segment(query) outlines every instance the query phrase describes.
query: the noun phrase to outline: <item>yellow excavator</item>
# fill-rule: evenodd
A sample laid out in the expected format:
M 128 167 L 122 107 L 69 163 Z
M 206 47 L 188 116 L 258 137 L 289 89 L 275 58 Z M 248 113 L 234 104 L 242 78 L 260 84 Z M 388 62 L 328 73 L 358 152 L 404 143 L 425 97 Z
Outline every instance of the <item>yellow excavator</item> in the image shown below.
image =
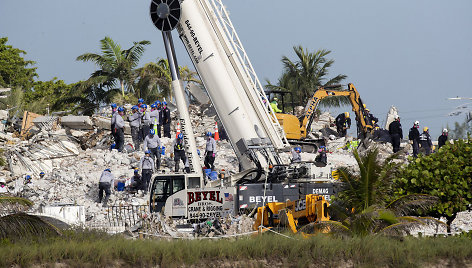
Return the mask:
M 327 97 L 334 96 L 348 96 L 352 107 L 352 111 L 356 114 L 356 121 L 359 126 L 360 134 L 363 137 L 372 132 L 373 128 L 372 123 L 367 120 L 365 106 L 362 101 L 359 93 L 353 84 L 349 83 L 347 89 L 343 89 L 340 85 L 336 85 L 321 87 L 317 89 L 312 97 L 307 104 L 306 113 L 299 120 L 295 115 L 286 113 L 276 113 L 276 117 L 280 124 L 283 128 L 289 141 L 299 141 L 306 140 L 311 127 L 316 109 L 321 100 Z M 277 91 L 276 93 L 283 96 L 289 92 Z M 268 93 L 273 93 L 273 91 Z
M 262 226 L 267 228 L 278 227 L 289 227 L 292 232 L 295 233 L 299 232 L 302 228 L 303 234 L 315 233 L 319 230 L 306 228 L 311 223 L 316 223 L 324 221 L 329 221 L 328 208 L 329 204 L 322 195 L 313 194 L 305 195 L 305 198 L 297 200 L 284 202 L 271 202 L 257 209 L 257 214 L 256 219 L 253 225 L 253 229 L 257 230 Z

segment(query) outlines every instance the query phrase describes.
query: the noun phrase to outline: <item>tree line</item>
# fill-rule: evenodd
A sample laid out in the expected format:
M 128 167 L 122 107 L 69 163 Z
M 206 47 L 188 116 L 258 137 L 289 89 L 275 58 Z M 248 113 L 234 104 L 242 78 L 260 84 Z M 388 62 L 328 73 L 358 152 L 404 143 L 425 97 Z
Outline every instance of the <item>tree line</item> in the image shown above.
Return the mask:
M 34 61 L 28 61 L 24 59 L 26 52 L 7 44 L 8 38 L 3 36 L 0 40 L 0 87 L 8 87 L 13 88 L 8 98 L 0 99 L 0 105 L 2 109 L 25 110 L 42 114 L 46 113 L 47 109 L 51 111 L 66 111 L 70 113 L 89 115 L 93 114 L 100 106 L 113 102 L 121 104 L 137 102 L 137 98 L 142 98 L 149 102 L 172 96 L 170 68 L 166 59 L 157 58 L 155 62 L 146 63 L 143 67 L 137 68 L 146 46 L 151 43 L 145 40 L 133 43 L 131 47 L 124 49 L 111 38 L 106 37 L 100 41 L 101 53 L 85 53 L 77 57 L 76 61 L 93 62 L 98 68 L 86 80 L 68 84 L 57 78 L 47 81 L 37 80 L 38 76 Z M 183 81 L 201 84 L 196 72 L 192 71 L 186 66 L 181 66 L 180 73 Z
M 97 70 L 92 73 L 88 79 L 69 84 L 57 78 L 47 81 L 38 80 L 37 68 L 34 61 L 28 61 L 24 59 L 26 52 L 7 44 L 8 38 L 4 37 L 0 39 L 0 87 L 11 87 L 12 91 L 9 98 L 0 100 L 1 108 L 12 108 L 44 114 L 47 109 L 89 115 L 94 113 L 99 106 L 112 102 L 121 103 L 133 103 L 139 98 L 143 98 L 148 102 L 152 102 L 159 98 L 171 98 L 172 94 L 171 79 L 169 65 L 166 59 L 157 58 L 155 62 L 146 63 L 143 67 L 138 67 L 142 55 L 150 42 L 145 40 L 133 43 L 131 47 L 124 49 L 110 37 L 106 37 L 100 40 L 100 53 L 85 53 L 77 57 L 76 61 L 91 62 L 97 66 Z M 341 74 L 329 79 L 327 77 L 329 69 L 335 61 L 327 58 L 330 50 L 321 50 L 310 52 L 299 45 L 293 48 L 298 59 L 290 60 L 287 56 L 282 57 L 283 73 L 276 83 L 267 82 L 266 88 L 270 90 L 282 90 L 292 93 L 296 101 L 296 105 L 304 106 L 318 86 L 332 85 L 342 82 L 347 76 Z M 186 66 L 181 66 L 180 71 L 182 81 L 196 83 L 203 86 L 197 74 Z M 325 106 L 337 106 L 348 103 L 346 99 L 329 99 L 323 100 Z

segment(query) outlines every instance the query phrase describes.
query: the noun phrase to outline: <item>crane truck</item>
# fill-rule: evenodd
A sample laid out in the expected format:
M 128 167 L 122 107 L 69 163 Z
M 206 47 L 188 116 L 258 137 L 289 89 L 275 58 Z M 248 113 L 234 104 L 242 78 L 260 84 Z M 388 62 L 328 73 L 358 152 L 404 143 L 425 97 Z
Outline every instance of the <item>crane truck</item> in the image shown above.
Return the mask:
M 262 206 L 266 203 L 298 199 L 308 194 L 323 194 L 328 198 L 334 192 L 333 184 L 315 177 L 317 167 L 312 163 L 300 163 L 293 165 L 282 161 L 279 154 L 290 149 L 288 140 L 272 109 L 263 104 L 268 101 L 263 88 L 242 45 L 225 8 L 221 0 L 152 0 L 150 7 L 150 14 L 153 24 L 161 31 L 170 68 L 181 130 L 186 142 L 190 173 L 178 174 L 161 174 L 154 176 L 150 193 L 150 212 L 164 211 L 166 216 L 187 218 L 193 220 L 221 217 L 228 213 L 236 213 L 239 209 Z M 227 133 L 230 142 L 239 161 L 240 172 L 232 176 L 225 185 L 214 187 L 207 183 L 201 169 L 197 153 L 195 140 L 185 99 L 182 82 L 179 77 L 178 66 L 171 33 L 175 28 L 207 91 L 211 101 Z

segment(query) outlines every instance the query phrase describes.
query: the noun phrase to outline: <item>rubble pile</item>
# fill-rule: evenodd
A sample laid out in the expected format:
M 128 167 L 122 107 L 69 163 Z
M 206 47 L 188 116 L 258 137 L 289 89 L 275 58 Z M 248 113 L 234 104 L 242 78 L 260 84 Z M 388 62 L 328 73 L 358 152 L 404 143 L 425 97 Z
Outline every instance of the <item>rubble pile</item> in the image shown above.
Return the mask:
M 34 202 L 33 212 L 41 211 L 42 207 L 55 204 L 83 206 L 85 213 L 85 222 L 79 223 L 87 227 L 102 227 L 111 223 L 110 207 L 147 206 L 149 199 L 140 191 L 134 193 L 113 190 L 107 208 L 98 203 L 98 182 L 101 174 L 105 168 L 109 168 L 115 177 L 115 183 L 132 177 L 134 170 L 139 164 L 139 160 L 144 154 L 142 148 L 134 149 L 130 135 L 125 136 L 124 153 L 109 149 L 113 141 L 110 134 L 110 109 L 104 108 L 92 117 L 77 117 L 67 116 L 55 119 L 53 126 L 40 118 L 30 129 L 32 133 L 29 139 L 17 136 L 10 132 L 0 132 L 0 148 L 4 150 L 7 160 L 8 168 L 0 172 L 0 176 L 5 177 L 11 193 L 26 197 Z M 334 170 L 342 166 L 356 170 L 357 164 L 352 152 L 357 141 L 351 137 L 336 137 L 333 126 L 334 118 L 328 113 L 322 113 L 313 121 L 312 128 L 314 132 L 313 137 L 326 140 L 328 165 L 317 170 L 319 176 L 328 176 Z M 190 105 L 189 110 L 201 162 L 203 166 L 206 139 L 205 132 L 224 131 L 221 124 L 215 124 L 218 120 L 217 115 L 210 103 L 205 105 Z M 207 236 L 217 235 L 221 232 L 227 235 L 246 233 L 252 231 L 253 218 L 243 215 L 226 217 L 219 222 L 219 228 L 204 226 L 198 229 Z M 238 172 L 238 162 L 229 140 L 222 139 L 217 142 L 217 149 L 215 165 L 217 171 L 228 176 Z M 177 112 L 172 110 L 172 138 L 161 138 L 162 145 L 165 149 L 161 159 L 160 173 L 173 173 L 173 160 L 170 156 L 170 148 L 176 132 Z M 172 221 L 149 217 L 142 221 L 141 225 L 152 225 L 146 229 L 161 233 L 179 235 L 179 221 Z M 472 230 L 472 213 L 463 212 L 454 223 L 453 230 Z M 391 143 L 379 143 L 371 141 L 366 147 L 379 149 L 381 158 L 385 159 L 393 153 Z M 301 152 L 302 161 L 314 161 L 317 153 Z M 411 153 L 411 146 L 404 142 L 401 146 L 406 153 L 397 161 L 406 161 L 407 155 Z M 280 156 L 284 162 L 290 162 L 291 152 L 284 152 Z M 23 180 L 25 175 L 32 175 L 32 184 L 24 185 Z M 358 150 L 362 153 L 367 145 L 361 143 Z M 47 173 L 42 179 L 38 176 L 41 171 Z M 125 133 L 129 134 L 129 127 L 125 126 Z

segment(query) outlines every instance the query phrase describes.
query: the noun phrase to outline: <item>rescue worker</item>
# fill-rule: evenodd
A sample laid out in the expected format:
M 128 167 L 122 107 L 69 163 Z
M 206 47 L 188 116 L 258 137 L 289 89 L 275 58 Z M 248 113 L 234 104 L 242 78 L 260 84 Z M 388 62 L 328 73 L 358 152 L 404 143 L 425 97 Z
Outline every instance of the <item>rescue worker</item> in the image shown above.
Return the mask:
M 111 105 L 112 112 L 111 121 L 111 134 L 116 145 L 117 141 L 115 127 L 115 121 L 117 113 L 117 104 L 113 103 Z
M 422 152 L 426 155 L 430 155 L 432 150 L 432 142 L 429 134 L 429 130 L 428 127 L 424 127 L 423 132 L 420 136 L 420 143 Z
M 142 184 L 143 182 L 142 189 L 144 190 L 144 194 L 147 194 L 148 189 L 152 174 L 153 174 L 155 165 L 153 160 L 151 156 L 150 157 L 151 152 L 150 150 L 146 150 L 144 155 L 140 160 L 140 168 L 142 171 Z
M 158 136 L 159 135 L 154 135 L 156 134 L 154 129 L 150 129 L 149 133 L 146 137 L 143 144 L 144 148 L 144 151 L 150 151 L 151 156 L 155 162 L 155 165 L 157 171 L 160 167 L 161 153 L 160 155 L 161 142 Z
M 347 129 L 349 129 L 351 125 L 351 121 L 350 117 L 349 112 L 345 112 L 338 115 L 335 120 L 337 131 L 340 137 L 345 137 L 347 132 Z
M 5 178 L 1 177 L 3 178 L 0 178 L 0 194 L 6 193 L 10 192 L 8 190 L 8 187 L 7 187 Z
M 207 132 L 206 134 L 207 138 L 205 150 L 205 155 L 204 164 L 206 168 L 210 168 L 213 172 L 214 170 L 214 164 L 216 153 L 216 142 L 214 138 L 213 137 L 211 132 Z
M 183 138 L 183 134 L 181 132 L 173 142 L 171 150 L 173 150 L 172 154 L 171 152 L 171 158 L 173 153 L 173 155 L 175 164 L 175 172 L 179 172 L 179 163 L 181 159 L 184 164 L 185 168 L 185 169 L 188 174 L 190 172 L 190 168 L 189 168 L 187 159 L 185 151 L 185 142 Z
M 280 113 L 283 111 L 278 108 L 278 102 L 277 104 L 278 99 L 276 98 L 274 98 L 270 104 L 270 105 L 272 109 L 275 113 Z
M 108 200 L 111 194 L 111 190 L 110 189 L 114 182 L 114 176 L 109 168 L 106 168 L 102 173 L 99 182 L 99 198 L 98 203 L 102 203 L 103 195 L 104 192 L 105 194 L 105 198 L 103 202 L 103 207 L 106 207 L 107 205 Z
M 147 105 L 142 103 L 140 111 L 141 119 L 141 123 L 140 140 L 144 140 L 147 135 L 148 135 L 150 127 L 150 117 L 148 112 L 147 111 Z
M 162 103 L 162 117 L 163 133 L 164 131 L 163 136 L 166 137 L 171 138 L 170 131 L 171 118 L 170 111 L 167 107 L 167 103 L 165 101 L 163 102 Z
M 366 108 L 365 110 L 366 112 L 366 119 L 367 117 L 366 123 L 369 124 L 374 128 L 378 126 L 378 118 L 376 118 L 371 112 L 370 114 L 370 110 Z
M 151 111 L 149 112 L 150 120 L 150 128 L 155 130 L 156 134 L 157 132 L 157 127 L 159 123 L 159 111 L 157 108 L 157 103 L 153 103 L 151 106 Z
M 415 121 L 413 127 L 410 129 L 409 134 L 409 139 L 412 143 L 413 151 L 413 157 L 417 158 L 419 151 L 420 134 L 418 129 L 419 127 L 419 121 Z
M 323 167 L 327 165 L 327 160 L 326 147 L 324 146 L 320 146 L 319 150 L 318 148 L 318 153 L 319 153 L 315 158 L 315 165 L 318 167 Z
M 157 130 L 157 134 L 161 139 L 161 131 L 163 119 L 162 106 L 161 102 L 158 100 L 156 101 L 157 107 L 157 109 L 159 113 L 158 120 Z
M 399 151 L 400 149 L 400 140 L 404 138 L 403 137 L 402 127 L 400 123 L 400 117 L 397 115 L 394 116 L 394 121 L 390 123 L 389 128 L 389 133 L 392 139 L 393 152 L 395 153 Z
M 302 162 L 301 161 L 301 147 L 296 147 L 291 149 L 292 157 L 292 163 Z
M 43 179 L 45 175 L 45 172 L 40 172 L 39 176 L 41 180 L 42 179 Z
M 141 108 L 144 103 L 144 99 L 140 98 L 139 97 L 137 106 L 140 108 Z
M 25 176 L 24 185 L 32 184 L 32 177 L 30 175 L 27 175 Z
M 140 143 L 139 134 L 141 123 L 141 116 L 139 112 L 138 113 L 139 107 L 136 105 L 132 107 L 132 113 L 128 118 L 129 123 L 131 130 L 131 135 L 135 150 L 139 150 L 140 148 Z
M 131 179 L 131 183 L 130 190 L 134 191 L 143 190 L 144 190 L 144 184 L 142 178 L 142 177 L 139 173 L 139 169 L 137 168 L 134 169 L 134 174 Z
M 115 122 L 116 135 L 117 137 L 116 146 L 119 152 L 122 152 L 124 145 L 124 128 L 125 124 L 124 120 L 122 116 L 124 115 L 124 109 L 123 107 L 119 107 L 118 110 L 118 114 L 116 115 Z
M 445 128 L 440 136 L 439 135 L 438 142 L 438 148 L 440 148 L 445 145 L 448 139 L 448 130 Z

